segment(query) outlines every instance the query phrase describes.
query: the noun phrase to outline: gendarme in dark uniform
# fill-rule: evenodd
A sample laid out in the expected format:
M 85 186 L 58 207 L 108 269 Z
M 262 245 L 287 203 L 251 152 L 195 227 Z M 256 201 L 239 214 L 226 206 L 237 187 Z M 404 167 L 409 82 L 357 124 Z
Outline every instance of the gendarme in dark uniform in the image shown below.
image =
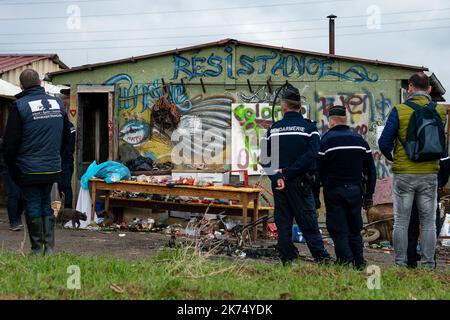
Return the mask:
M 314 122 L 303 118 L 299 112 L 301 107 L 299 90 L 289 85 L 282 97 L 281 103 L 283 119 L 274 123 L 267 133 L 267 137 L 262 145 L 261 163 L 271 179 L 275 205 L 275 221 L 278 231 L 278 249 L 280 257 L 283 263 L 291 262 L 298 257 L 298 251 L 292 240 L 292 233 L 293 219 L 295 219 L 305 239 L 311 253 L 317 262 L 329 261 L 329 255 L 324 246 L 319 228 L 312 189 L 313 177 L 316 170 L 316 162 L 319 149 L 319 143 L 320 137 Z
M 73 194 L 72 187 L 71 183 L 74 170 L 74 155 L 76 139 L 76 129 L 72 123 L 69 120 L 68 123 L 70 133 L 70 137 L 67 144 L 63 146 L 61 154 L 61 160 L 62 166 L 61 179 L 59 187 L 59 191 L 64 193 L 65 199 L 64 208 L 72 208 L 73 204 Z
M 337 263 L 353 265 L 358 268 L 362 268 L 365 264 L 363 256 L 363 243 L 361 232 L 363 225 L 361 210 L 364 198 L 364 208 L 371 206 L 376 182 L 376 171 L 370 147 L 363 137 L 347 126 L 346 109 L 342 106 L 333 106 L 329 111 L 330 130 L 321 138 L 319 157 L 319 164 L 320 178 L 323 188 L 326 210 L 326 218 L 327 228 L 334 243 Z

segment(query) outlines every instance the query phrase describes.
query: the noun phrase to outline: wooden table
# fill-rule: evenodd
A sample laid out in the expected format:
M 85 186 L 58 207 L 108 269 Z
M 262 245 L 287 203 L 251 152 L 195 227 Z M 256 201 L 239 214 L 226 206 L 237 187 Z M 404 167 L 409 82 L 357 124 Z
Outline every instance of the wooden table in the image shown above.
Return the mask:
M 110 202 L 110 197 L 111 191 L 119 191 L 178 196 L 187 196 L 207 198 L 240 200 L 242 206 L 242 214 L 243 224 L 248 224 L 248 207 L 250 202 L 253 202 L 252 222 L 259 218 L 259 199 L 262 189 L 252 188 L 239 188 L 228 186 L 215 186 L 207 187 L 180 185 L 169 187 L 163 184 L 159 184 L 130 181 L 120 181 L 115 183 L 107 184 L 103 179 L 89 179 L 91 186 L 91 195 L 92 201 L 91 218 L 91 222 L 94 222 L 94 214 L 97 195 L 97 191 L 102 190 L 107 192 L 105 199 L 105 210 L 109 210 Z M 255 227 L 252 234 L 253 239 L 256 239 L 257 231 Z

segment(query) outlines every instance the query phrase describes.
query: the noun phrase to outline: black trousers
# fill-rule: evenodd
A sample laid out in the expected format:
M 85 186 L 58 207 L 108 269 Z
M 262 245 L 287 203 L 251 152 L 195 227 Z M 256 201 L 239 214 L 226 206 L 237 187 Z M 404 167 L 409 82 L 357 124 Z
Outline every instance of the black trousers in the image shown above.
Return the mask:
M 334 243 L 337 263 L 344 264 L 352 264 L 357 267 L 362 267 L 365 263 L 363 255 L 363 240 L 361 234 L 363 223 L 361 212 L 362 204 L 362 189 L 360 185 L 342 185 L 344 186 L 324 187 L 324 196 L 326 208 L 326 220 L 327 228 Z
M 416 249 L 420 233 L 420 223 L 418 211 L 415 201 L 412 208 L 410 222 L 408 230 L 408 237 L 407 260 L 407 265 L 410 267 L 417 267 L 417 263 L 421 258 Z M 436 228 L 437 236 L 439 236 L 440 229 L 441 227 L 440 218 L 439 203 L 436 210 Z M 435 260 L 436 262 L 436 255 Z
M 312 192 L 307 195 L 303 194 L 295 181 L 288 181 L 284 190 L 279 191 L 273 188 L 274 195 L 275 209 L 274 217 L 278 232 L 278 249 L 280 257 L 282 261 L 290 261 L 298 258 L 298 251 L 292 240 L 292 234 L 293 218 L 296 221 L 306 241 L 308 247 L 312 255 L 317 262 L 329 257 L 329 255 L 324 246 L 318 223 L 314 198 Z
M 61 179 L 59 185 L 59 190 L 60 192 L 64 192 L 65 198 L 65 202 L 64 204 L 65 208 L 72 208 L 73 204 L 73 195 L 71 182 L 73 173 L 73 168 L 69 168 L 67 169 L 63 169 L 62 173 L 61 174 Z

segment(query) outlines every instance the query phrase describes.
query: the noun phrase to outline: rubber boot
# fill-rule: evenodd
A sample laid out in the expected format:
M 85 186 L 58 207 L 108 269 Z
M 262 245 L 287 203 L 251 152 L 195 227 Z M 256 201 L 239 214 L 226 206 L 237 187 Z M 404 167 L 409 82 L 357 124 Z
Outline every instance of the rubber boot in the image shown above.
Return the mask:
M 42 217 L 32 218 L 32 219 L 27 217 L 26 219 L 28 230 L 31 246 L 31 255 L 40 256 L 44 255 L 44 246 L 43 248 L 44 240 L 43 221 Z
M 55 235 L 55 217 L 56 216 L 53 215 L 49 216 L 45 216 L 43 217 L 44 225 L 44 244 L 45 254 L 48 255 L 52 255 L 54 251 Z

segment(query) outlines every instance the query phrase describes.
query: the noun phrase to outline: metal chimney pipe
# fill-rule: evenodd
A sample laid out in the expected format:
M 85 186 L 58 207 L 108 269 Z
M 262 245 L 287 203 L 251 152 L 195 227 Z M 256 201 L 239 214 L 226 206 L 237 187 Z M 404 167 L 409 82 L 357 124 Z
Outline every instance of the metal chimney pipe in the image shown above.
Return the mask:
M 329 19 L 329 54 L 334 55 L 335 53 L 335 20 L 337 17 L 336 15 L 332 14 L 326 17 Z

